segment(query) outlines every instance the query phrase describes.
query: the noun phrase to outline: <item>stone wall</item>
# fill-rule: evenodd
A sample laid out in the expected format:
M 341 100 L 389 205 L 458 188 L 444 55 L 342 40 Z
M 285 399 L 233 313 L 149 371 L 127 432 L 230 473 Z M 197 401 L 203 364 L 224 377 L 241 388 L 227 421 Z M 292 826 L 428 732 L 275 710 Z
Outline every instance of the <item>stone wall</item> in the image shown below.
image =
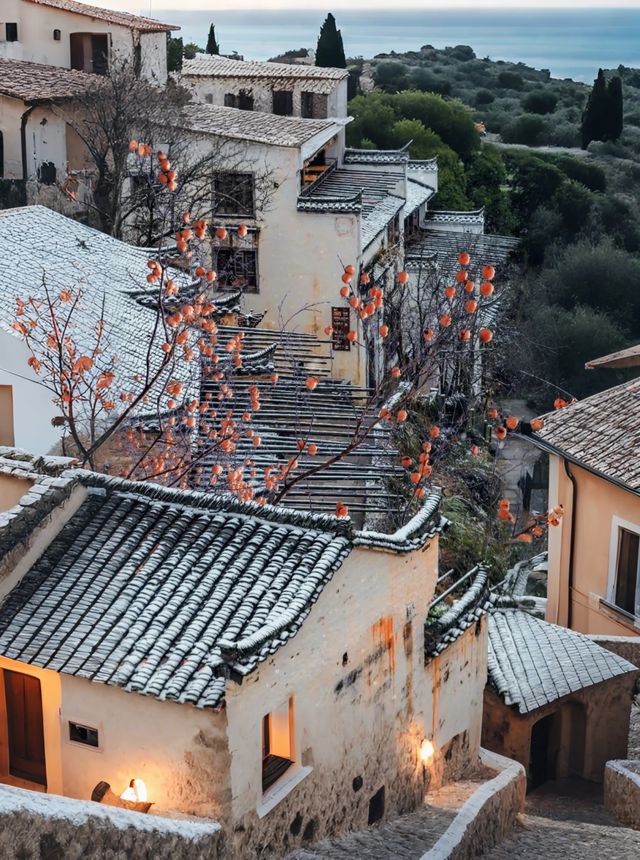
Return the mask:
M 503 840 L 515 826 L 517 815 L 523 810 L 526 788 L 525 770 L 519 763 L 482 749 L 481 760 L 483 765 L 499 771 L 495 777 L 483 785 L 466 801 L 445 833 L 438 841 L 420 860 L 466 860 L 482 854 Z
M 608 762 L 605 770 L 604 789 L 604 800 L 605 806 L 616 818 L 622 825 L 640 830 L 640 762 L 634 761 L 617 760 Z
M 216 822 L 165 818 L 117 809 L 88 801 L 82 801 L 0 785 L 0 857 L 5 860 L 105 860 L 125 857 L 129 860 L 216 860 L 224 856 L 222 831 Z

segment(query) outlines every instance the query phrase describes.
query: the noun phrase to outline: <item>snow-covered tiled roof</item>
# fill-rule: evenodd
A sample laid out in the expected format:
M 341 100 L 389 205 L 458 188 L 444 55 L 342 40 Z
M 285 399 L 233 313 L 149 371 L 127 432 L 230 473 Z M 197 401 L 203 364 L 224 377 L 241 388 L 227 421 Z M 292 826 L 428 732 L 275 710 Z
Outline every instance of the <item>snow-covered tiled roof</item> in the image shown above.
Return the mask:
M 478 623 L 492 605 L 493 600 L 489 587 L 489 579 L 488 572 L 480 565 L 475 571 L 471 584 L 466 590 L 446 611 L 443 615 L 435 619 L 427 617 L 424 631 L 425 655 L 428 659 L 435 657 L 442 653 L 461 637 L 467 629 Z M 474 571 L 470 571 L 467 576 L 472 575 Z M 436 603 L 443 598 L 436 598 Z
M 509 706 L 513 706 L 523 715 L 553 702 L 569 694 L 623 674 L 638 671 L 636 667 L 616 654 L 601 647 L 581 633 L 540 620 L 519 609 L 494 609 L 489 618 L 488 678 L 490 684 Z
M 299 147 L 317 135 L 325 133 L 327 141 L 334 134 L 338 132 L 340 127 L 330 120 L 307 119 L 273 114 L 255 111 L 249 111 L 215 105 L 190 103 L 184 106 L 179 115 L 174 119 L 168 118 L 176 127 L 197 133 L 286 147 Z
M 470 254 L 474 271 L 485 265 L 494 265 L 500 277 L 503 268 L 518 248 L 519 240 L 514 237 L 489 234 L 480 234 L 442 230 L 427 230 L 420 233 L 419 237 L 411 242 L 406 249 L 407 267 L 419 266 L 420 262 L 434 257 L 442 274 L 450 277 L 459 266 L 457 259 L 460 252 L 465 251 Z M 408 185 L 414 185 L 409 179 Z
M 202 76 L 220 78 L 242 78 L 276 80 L 282 83 L 288 80 L 318 80 L 339 81 L 349 76 L 347 69 L 321 67 L 303 64 L 292 64 L 247 60 L 240 60 L 219 56 L 212 56 L 204 54 L 199 54 L 192 60 L 188 60 L 183 63 L 182 76 Z
M 0 94 L 21 100 L 30 104 L 73 99 L 81 95 L 99 83 L 99 78 L 81 71 L 71 70 L 49 65 L 10 59 L 0 59 Z
M 146 360 L 149 343 L 153 336 L 155 313 L 151 308 L 142 306 L 133 296 L 147 290 L 149 250 L 135 247 L 42 206 L 29 206 L 0 211 L 0 247 L 6 249 L 0 264 L 0 328 L 17 336 L 10 326 L 15 319 L 16 298 L 43 297 L 43 281 L 54 294 L 65 288 L 74 291 L 82 290 L 83 296 L 73 315 L 73 336 L 78 344 L 93 347 L 95 343 L 95 328 L 99 319 L 104 318 L 106 343 L 112 355 L 117 355 L 127 372 L 138 373 Z M 186 277 L 176 272 L 175 278 L 186 284 Z M 158 360 L 161 355 L 158 342 Z
M 75 0 L 26 0 L 32 3 L 74 13 L 112 24 L 118 25 L 143 32 L 158 32 L 180 30 L 178 26 L 162 23 L 157 20 L 125 12 L 106 9 Z
M 417 210 L 417 209 L 429 200 L 436 193 L 434 188 L 409 178 L 407 180 L 407 190 L 404 214 L 407 217 Z
M 82 485 L 89 491 L 83 503 L 0 607 L 0 654 L 11 659 L 152 696 L 202 707 L 221 706 L 227 677 L 247 674 L 297 632 L 321 592 L 351 550 L 353 533 L 350 521 L 238 501 L 231 496 L 210 496 L 72 470 L 59 478 L 43 478 L 0 525 L 0 546 L 17 539 L 16 523 L 37 522 L 39 506 L 47 510 Z
M 605 478 L 617 482 L 636 494 L 640 493 L 640 377 L 586 398 L 566 407 L 543 416 L 544 427 L 532 437 L 559 450 L 577 463 L 597 472 Z

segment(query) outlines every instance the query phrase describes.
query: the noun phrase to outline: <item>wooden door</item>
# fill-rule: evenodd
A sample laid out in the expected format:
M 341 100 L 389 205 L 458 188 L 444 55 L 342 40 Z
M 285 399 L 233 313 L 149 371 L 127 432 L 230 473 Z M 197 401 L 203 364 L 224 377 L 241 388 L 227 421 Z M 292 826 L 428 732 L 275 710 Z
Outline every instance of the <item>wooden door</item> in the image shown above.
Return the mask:
M 42 703 L 39 678 L 5 669 L 4 676 L 8 731 L 9 757 L 9 771 L 11 775 L 46 786 L 46 771 Z

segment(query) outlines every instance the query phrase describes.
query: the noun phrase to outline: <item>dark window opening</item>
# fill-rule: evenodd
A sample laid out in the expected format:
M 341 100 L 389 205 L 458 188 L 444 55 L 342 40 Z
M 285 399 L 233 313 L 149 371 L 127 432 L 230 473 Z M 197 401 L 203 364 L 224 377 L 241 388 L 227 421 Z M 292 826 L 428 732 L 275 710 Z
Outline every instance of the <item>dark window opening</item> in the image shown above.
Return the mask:
M 303 118 L 327 118 L 328 114 L 328 96 L 325 94 L 306 92 L 301 92 L 301 114 Z
M 254 100 L 251 94 L 244 90 L 240 90 L 238 94 L 229 93 L 225 94 L 224 101 L 225 106 L 243 110 L 252 111 L 254 108 Z
M 109 37 L 105 34 L 74 33 L 70 35 L 70 65 L 72 69 L 103 75 L 107 74 L 108 68 Z
M 216 259 L 217 282 L 222 289 L 243 289 L 249 292 L 258 292 L 257 252 L 253 250 L 218 249 Z
M 134 46 L 133 68 L 136 78 L 140 78 L 142 66 L 142 47 L 140 43 L 139 43 Z M 106 68 L 105 71 L 106 74 Z
M 617 606 L 633 615 L 640 615 L 640 592 L 638 580 L 639 574 L 640 536 L 621 527 L 619 534 L 618 552 L 616 570 L 616 585 L 615 602 Z
M 61 40 L 61 33 L 60 29 L 54 29 L 53 32 L 53 38 L 56 42 Z
M 99 737 L 97 729 L 73 722 L 69 722 L 69 739 L 72 741 L 96 748 L 99 748 Z
M 3 135 L 2 131 L 0 131 L 0 178 L 4 177 L 4 142 Z
M 371 825 L 383 819 L 385 807 L 385 786 L 383 785 L 371 798 L 369 802 L 368 817 L 368 825 Z
M 279 779 L 293 764 L 292 714 L 293 702 L 290 698 L 285 705 L 264 716 L 262 722 L 262 788 L 264 792 Z
M 38 168 L 37 174 L 39 182 L 44 185 L 53 185 L 56 180 L 56 167 L 54 163 L 50 162 L 43 162 Z
M 293 113 L 293 91 L 273 91 L 273 113 L 277 115 L 286 116 L 291 116 Z
M 18 41 L 18 24 L 14 22 L 12 23 L 5 23 L 5 40 L 8 42 L 13 42 Z
M 224 172 L 216 174 L 213 181 L 213 210 L 216 215 L 226 215 L 246 217 L 253 217 L 255 213 L 254 188 L 253 174 Z

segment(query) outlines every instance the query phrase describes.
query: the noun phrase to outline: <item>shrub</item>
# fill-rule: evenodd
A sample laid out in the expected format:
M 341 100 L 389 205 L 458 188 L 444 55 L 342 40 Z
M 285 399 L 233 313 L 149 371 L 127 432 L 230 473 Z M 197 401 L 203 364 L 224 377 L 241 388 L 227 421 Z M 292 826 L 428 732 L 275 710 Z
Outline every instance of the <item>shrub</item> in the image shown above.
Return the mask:
M 495 96 L 490 91 L 485 89 L 480 89 L 475 95 L 475 105 L 483 105 L 492 103 L 495 99 Z
M 524 114 L 519 117 L 504 130 L 502 135 L 505 142 L 523 144 L 530 146 L 534 146 L 544 144 L 547 140 L 548 135 L 547 126 L 543 118 L 535 114 Z
M 536 114 L 544 115 L 552 113 L 555 111 L 558 100 L 557 96 L 553 93 L 547 90 L 540 89 L 529 92 L 522 101 L 522 106 L 526 112 Z
M 515 72 L 507 71 L 503 71 L 498 74 L 497 79 L 498 84 L 501 88 L 508 89 L 517 90 L 519 91 L 523 89 L 524 83 L 522 76 Z
M 592 191 L 597 191 L 604 192 L 606 189 L 606 176 L 604 170 L 599 166 L 590 162 L 585 159 L 567 156 L 557 160 L 557 165 L 569 178 L 577 181 Z
M 374 69 L 374 79 L 376 86 L 389 93 L 394 93 L 406 88 L 408 84 L 407 70 L 405 65 L 398 62 L 388 61 L 377 64 Z

